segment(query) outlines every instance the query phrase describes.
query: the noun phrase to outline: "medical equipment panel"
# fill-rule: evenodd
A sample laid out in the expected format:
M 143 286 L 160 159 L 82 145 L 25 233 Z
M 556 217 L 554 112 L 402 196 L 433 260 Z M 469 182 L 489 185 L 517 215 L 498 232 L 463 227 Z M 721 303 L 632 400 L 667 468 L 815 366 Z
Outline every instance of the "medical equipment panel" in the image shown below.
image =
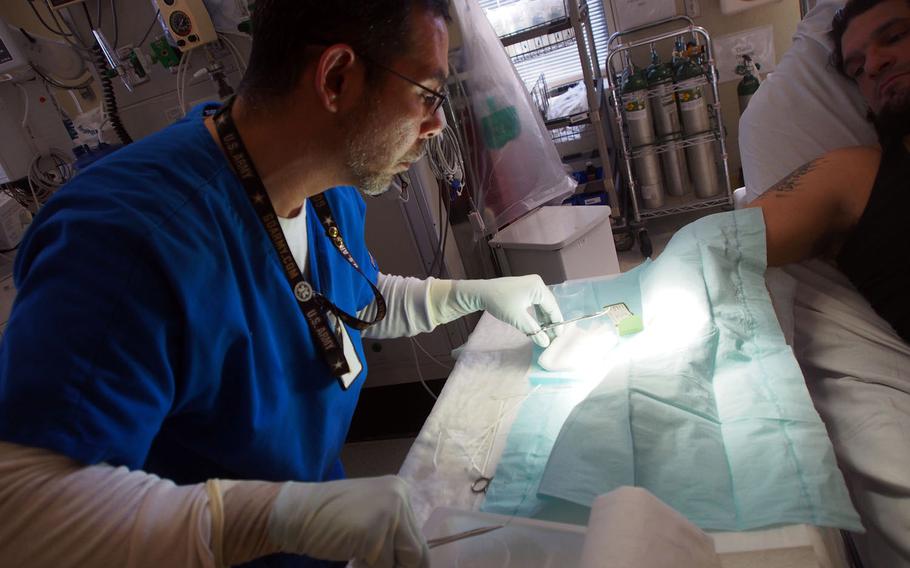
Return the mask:
M 162 21 L 180 49 L 184 51 L 192 49 L 217 40 L 216 32 L 209 13 L 201 0 L 156 0 Z

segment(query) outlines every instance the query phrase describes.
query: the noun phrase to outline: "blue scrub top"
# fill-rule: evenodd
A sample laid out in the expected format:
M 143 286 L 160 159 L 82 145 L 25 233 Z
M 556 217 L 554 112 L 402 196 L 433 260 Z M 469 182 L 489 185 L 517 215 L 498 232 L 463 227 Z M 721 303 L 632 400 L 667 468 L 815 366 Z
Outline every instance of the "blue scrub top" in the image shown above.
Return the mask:
M 18 294 L 0 349 L 0 440 L 50 449 L 87 464 L 103 462 L 152 472 L 182 484 L 213 478 L 320 481 L 342 477 L 339 456 L 366 371 L 346 392 L 329 372 L 318 351 L 273 248 L 242 187 L 202 123 L 202 105 L 177 124 L 126 147 L 88 168 L 63 188 L 41 210 L 21 244 L 14 270 Z M 369 285 L 330 244 L 310 207 L 307 219 L 310 282 L 335 304 L 352 315 L 373 301 Z M 349 250 L 373 282 L 378 273 L 364 242 L 365 203 L 353 187 L 337 187 L 325 192 Z M 359 356 L 364 361 L 360 333 L 348 328 Z

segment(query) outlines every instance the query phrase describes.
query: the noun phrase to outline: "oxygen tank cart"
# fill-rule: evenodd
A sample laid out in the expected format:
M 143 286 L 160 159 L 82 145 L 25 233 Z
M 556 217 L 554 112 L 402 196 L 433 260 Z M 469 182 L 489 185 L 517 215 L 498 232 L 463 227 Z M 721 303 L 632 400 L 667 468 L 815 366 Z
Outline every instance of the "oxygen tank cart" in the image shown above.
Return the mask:
M 643 256 L 650 257 L 653 251 L 645 226 L 645 220 L 687 212 L 720 207 L 732 209 L 733 201 L 717 76 L 710 37 L 707 31 L 687 16 L 678 16 L 611 34 L 607 42 L 606 77 L 617 135 L 622 147 L 623 176 L 627 185 L 624 200 L 629 205 L 624 209 L 629 227 L 638 237 L 640 250 Z M 661 114 L 654 117 L 657 137 L 654 144 L 643 147 L 634 138 L 631 124 L 624 105 L 630 92 L 627 82 L 633 49 L 675 40 L 681 37 L 691 38 L 690 48 L 667 68 L 663 68 L 653 54 L 647 92 L 655 115 L 659 109 Z M 644 185 L 650 185 L 647 192 L 653 192 L 653 180 L 640 178 L 637 166 L 645 155 L 660 157 L 664 178 L 662 185 L 667 191 L 658 199 L 650 198 L 641 209 L 638 202 Z

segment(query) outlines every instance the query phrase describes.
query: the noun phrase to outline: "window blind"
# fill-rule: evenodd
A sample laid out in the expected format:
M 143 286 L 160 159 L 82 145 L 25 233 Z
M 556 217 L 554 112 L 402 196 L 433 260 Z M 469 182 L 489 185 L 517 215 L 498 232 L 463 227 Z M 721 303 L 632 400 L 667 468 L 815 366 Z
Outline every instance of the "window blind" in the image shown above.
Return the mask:
M 576 41 L 569 41 L 567 44 L 537 56 L 520 56 L 515 58 L 514 64 L 522 80 L 530 89 L 541 74 L 543 74 L 550 89 L 580 80 L 583 76 Z M 606 55 L 606 47 L 609 34 L 604 9 L 603 0 L 588 0 L 589 16 L 595 41 L 595 47 L 599 63 L 603 67 Z M 479 0 L 480 5 L 490 17 L 496 18 L 494 11 L 518 8 L 531 11 L 545 9 L 550 10 L 553 1 L 539 0 Z M 510 55 L 516 51 L 512 48 Z

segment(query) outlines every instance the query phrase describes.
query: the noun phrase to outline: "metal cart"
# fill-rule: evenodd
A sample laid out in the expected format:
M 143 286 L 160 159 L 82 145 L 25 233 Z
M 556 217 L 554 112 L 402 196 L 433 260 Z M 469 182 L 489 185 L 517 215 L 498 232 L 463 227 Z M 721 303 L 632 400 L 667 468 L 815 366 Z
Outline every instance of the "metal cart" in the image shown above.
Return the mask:
M 650 257 L 653 251 L 644 220 L 687 212 L 718 207 L 733 207 L 733 198 L 729 178 L 728 156 L 718 88 L 717 73 L 714 61 L 710 36 L 707 31 L 685 16 L 678 16 L 613 34 L 609 37 L 606 64 L 606 79 L 624 162 L 623 172 L 628 189 L 627 202 L 631 205 L 626 218 L 630 231 L 638 237 L 640 250 L 643 256 Z M 632 49 L 674 39 L 679 36 L 690 37 L 697 46 L 703 46 L 706 57 L 703 75 L 692 80 L 666 87 L 659 93 L 653 88 L 648 88 L 648 98 L 672 94 L 673 100 L 678 99 L 683 91 L 695 88 L 710 87 L 711 100 L 706 100 L 709 120 L 703 130 L 668 140 L 655 140 L 646 144 L 634 145 L 630 135 L 630 125 L 623 104 L 623 93 L 615 66 L 622 56 L 627 63 Z M 649 156 L 653 160 L 666 158 L 665 154 L 685 151 L 687 160 L 695 173 L 706 173 L 703 166 L 693 168 L 689 158 L 698 147 L 714 148 L 714 172 L 718 177 L 722 190 L 714 195 L 664 195 L 663 199 L 655 200 L 659 205 L 643 209 L 640 205 L 642 184 L 639 178 L 642 161 Z M 650 35 L 646 33 L 676 22 L 684 22 L 686 26 Z M 636 39 L 624 42 L 619 41 L 632 34 L 638 35 Z

